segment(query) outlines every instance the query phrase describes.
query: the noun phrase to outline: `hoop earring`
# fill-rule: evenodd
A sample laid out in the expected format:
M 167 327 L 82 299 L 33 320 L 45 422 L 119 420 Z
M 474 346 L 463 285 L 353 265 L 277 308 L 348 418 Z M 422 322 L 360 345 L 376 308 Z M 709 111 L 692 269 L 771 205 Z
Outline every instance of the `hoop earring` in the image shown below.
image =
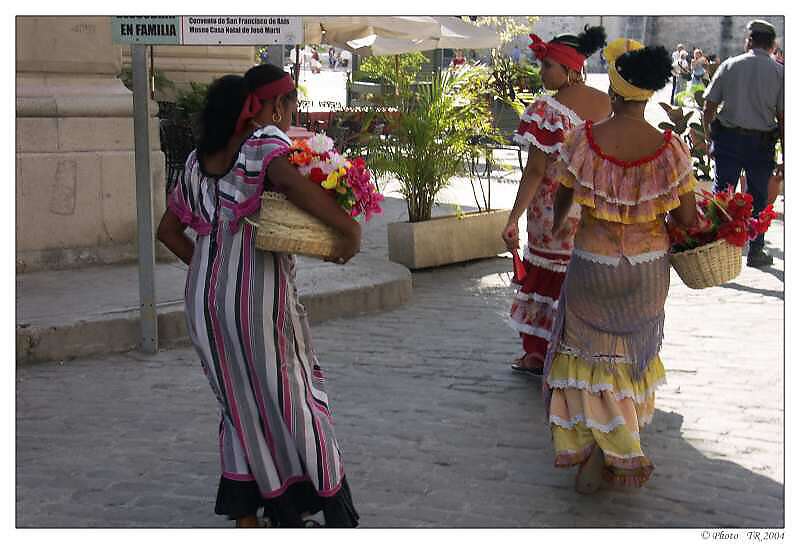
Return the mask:
M 582 73 L 579 73 L 571 70 L 568 72 L 567 83 L 568 85 L 572 85 L 579 82 L 584 84 L 585 78 Z M 573 73 L 575 75 L 573 78 Z
M 272 121 L 275 123 L 280 123 L 282 119 L 282 115 L 276 112 L 272 114 Z

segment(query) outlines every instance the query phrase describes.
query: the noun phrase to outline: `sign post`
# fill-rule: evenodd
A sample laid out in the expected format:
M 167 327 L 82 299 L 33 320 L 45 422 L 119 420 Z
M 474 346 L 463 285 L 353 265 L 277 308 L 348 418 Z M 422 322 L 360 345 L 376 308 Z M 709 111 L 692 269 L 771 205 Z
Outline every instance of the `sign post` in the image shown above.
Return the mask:
M 158 333 L 155 294 L 155 245 L 153 207 L 152 180 L 150 161 L 149 112 L 149 81 L 146 62 L 146 45 L 132 44 L 134 125 L 134 142 L 137 213 L 141 339 L 141 349 L 146 353 L 156 353 L 158 349 Z
M 137 230 L 139 275 L 140 313 L 140 349 L 146 353 L 156 353 L 158 349 L 158 332 L 155 287 L 155 245 L 152 174 L 150 160 L 149 103 L 150 93 L 146 54 L 148 46 L 152 44 L 180 44 L 180 24 L 179 17 L 165 16 L 149 17 L 112 17 L 112 27 L 113 43 L 131 44 L 133 87 L 135 180 L 136 184 Z

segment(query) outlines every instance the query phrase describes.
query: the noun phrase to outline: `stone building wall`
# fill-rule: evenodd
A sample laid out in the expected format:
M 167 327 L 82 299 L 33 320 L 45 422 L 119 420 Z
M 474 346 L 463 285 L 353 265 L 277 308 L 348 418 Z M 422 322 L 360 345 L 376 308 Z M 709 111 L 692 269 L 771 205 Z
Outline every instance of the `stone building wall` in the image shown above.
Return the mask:
M 678 43 L 682 43 L 688 48 L 698 47 L 708 54 L 715 53 L 723 59 L 743 52 L 746 23 L 753 19 L 764 19 L 775 25 L 779 43 L 783 45 L 784 29 L 784 17 L 756 15 L 728 16 L 594 16 L 541 16 L 530 30 L 546 40 L 550 40 L 553 36 L 564 33 L 577 33 L 587 24 L 591 26 L 601 24 L 605 27 L 609 40 L 621 37 L 630 37 L 651 44 L 663 45 L 671 52 Z M 519 36 L 508 46 L 509 52 L 516 43 L 527 54 L 530 40 L 527 36 Z M 588 60 L 588 70 L 593 71 L 600 71 L 599 54 L 595 54 Z
M 112 43 L 110 17 L 45 17 L 21 16 L 16 18 L 16 203 L 16 268 L 19 272 L 134 260 L 137 256 L 136 241 L 137 217 L 135 190 L 132 94 L 117 77 L 121 67 L 121 54 Z M 155 106 L 151 102 L 150 144 L 154 206 L 157 216 L 164 210 L 164 157 L 161 152 Z
M 646 42 L 664 45 L 671 52 L 679 42 L 683 44 L 689 49 L 700 48 L 707 54 L 717 54 L 722 59 L 743 53 L 746 34 L 746 24 L 753 19 L 765 19 L 776 27 L 778 40 L 783 44 L 784 30 L 784 16 L 774 16 L 750 15 L 748 16 L 670 16 L 648 17 L 647 23 Z

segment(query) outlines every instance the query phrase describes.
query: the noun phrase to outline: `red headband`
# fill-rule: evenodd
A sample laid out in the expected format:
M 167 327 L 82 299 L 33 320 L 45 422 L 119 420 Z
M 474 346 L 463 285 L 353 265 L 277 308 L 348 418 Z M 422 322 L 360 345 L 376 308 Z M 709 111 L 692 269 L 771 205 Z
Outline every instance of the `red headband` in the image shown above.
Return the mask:
M 248 122 L 258 114 L 262 108 L 261 100 L 267 100 L 287 93 L 295 88 L 294 82 L 291 76 L 287 74 L 278 80 L 262 86 L 249 94 L 246 99 L 236 125 L 236 134 L 244 130 Z
M 574 70 L 580 72 L 586 60 L 585 56 L 581 54 L 574 48 L 561 43 L 552 41 L 548 43 L 545 42 L 535 34 L 529 34 L 533 44 L 529 45 L 539 61 L 545 58 L 550 58 L 556 62 Z

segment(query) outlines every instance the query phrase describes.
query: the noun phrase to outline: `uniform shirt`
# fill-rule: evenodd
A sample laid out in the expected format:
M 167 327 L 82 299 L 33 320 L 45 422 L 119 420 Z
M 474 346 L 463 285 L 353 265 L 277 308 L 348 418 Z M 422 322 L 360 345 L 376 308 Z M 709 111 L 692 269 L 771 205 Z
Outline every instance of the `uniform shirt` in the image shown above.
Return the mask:
M 705 99 L 723 105 L 717 117 L 724 126 L 763 131 L 770 131 L 777 128 L 776 114 L 784 112 L 784 67 L 775 61 L 766 50 L 755 48 L 743 54 L 728 59 L 722 63 L 716 71 L 710 84 L 703 94 Z

